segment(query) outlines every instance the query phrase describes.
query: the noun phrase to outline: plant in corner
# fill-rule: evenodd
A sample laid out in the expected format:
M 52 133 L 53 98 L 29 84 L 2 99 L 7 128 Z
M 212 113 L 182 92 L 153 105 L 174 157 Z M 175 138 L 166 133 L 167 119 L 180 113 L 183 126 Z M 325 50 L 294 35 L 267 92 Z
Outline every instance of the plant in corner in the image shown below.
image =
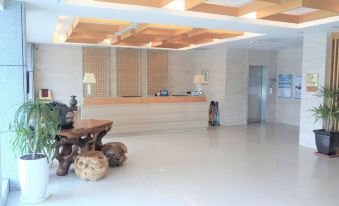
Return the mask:
M 316 121 L 323 119 L 323 128 L 325 129 L 314 130 L 315 135 L 315 139 L 318 152 L 327 155 L 335 155 L 339 145 L 339 133 L 337 129 L 339 118 L 339 90 L 334 90 L 327 88 L 322 88 L 320 91 L 318 96 L 324 98 L 324 102 L 317 107 L 310 110 L 314 113 L 313 115 Z
M 58 114 L 57 110 L 53 110 L 49 105 L 38 100 L 34 101 L 29 101 L 22 104 L 17 110 L 15 114 L 14 121 L 11 125 L 14 129 L 16 134 L 12 139 L 12 147 L 15 153 L 21 155 L 18 161 L 19 179 L 22 193 L 21 200 L 28 203 L 35 203 L 43 201 L 48 197 L 47 193 L 47 189 L 49 177 L 49 166 L 48 162 L 53 160 L 54 156 L 54 138 L 59 130 L 58 125 Z

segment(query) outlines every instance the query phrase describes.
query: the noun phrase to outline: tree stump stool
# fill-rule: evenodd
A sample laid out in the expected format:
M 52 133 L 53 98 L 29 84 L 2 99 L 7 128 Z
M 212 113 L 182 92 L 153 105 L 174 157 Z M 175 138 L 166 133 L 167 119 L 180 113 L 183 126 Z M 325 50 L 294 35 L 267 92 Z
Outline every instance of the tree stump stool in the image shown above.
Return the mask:
M 85 180 L 98 180 L 104 177 L 108 166 L 108 162 L 106 157 L 102 152 L 98 151 L 87 151 L 89 152 L 85 152 L 78 155 L 75 160 L 74 167 L 76 175 Z
M 102 152 L 104 153 L 108 160 L 109 166 L 112 167 L 121 166 L 127 159 L 127 149 L 126 145 L 120 142 L 110 142 L 103 145 Z

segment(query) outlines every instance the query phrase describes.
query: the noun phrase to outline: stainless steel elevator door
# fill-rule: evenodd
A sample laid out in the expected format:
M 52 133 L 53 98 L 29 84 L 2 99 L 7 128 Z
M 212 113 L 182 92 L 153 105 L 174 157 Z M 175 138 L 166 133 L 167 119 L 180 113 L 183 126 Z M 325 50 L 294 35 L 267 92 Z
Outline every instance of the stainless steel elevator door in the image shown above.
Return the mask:
M 250 66 L 249 73 L 248 94 L 248 123 L 256 123 L 265 122 L 266 118 L 266 107 L 267 75 L 267 71 L 262 67 L 254 66 Z

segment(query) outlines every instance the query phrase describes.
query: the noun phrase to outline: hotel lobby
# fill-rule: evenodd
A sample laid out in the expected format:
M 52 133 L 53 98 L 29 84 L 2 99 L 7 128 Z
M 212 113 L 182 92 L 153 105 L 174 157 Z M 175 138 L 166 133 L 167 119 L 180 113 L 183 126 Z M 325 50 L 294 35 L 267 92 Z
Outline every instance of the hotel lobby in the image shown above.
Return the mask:
M 72 205 L 77 206 L 104 205 L 133 206 L 197 206 L 254 205 L 291 206 L 308 205 L 338 206 L 339 151 L 339 0 L 43 0 L 0 0 L 0 181 L 0 206 L 17 206 L 32 205 L 51 206 Z

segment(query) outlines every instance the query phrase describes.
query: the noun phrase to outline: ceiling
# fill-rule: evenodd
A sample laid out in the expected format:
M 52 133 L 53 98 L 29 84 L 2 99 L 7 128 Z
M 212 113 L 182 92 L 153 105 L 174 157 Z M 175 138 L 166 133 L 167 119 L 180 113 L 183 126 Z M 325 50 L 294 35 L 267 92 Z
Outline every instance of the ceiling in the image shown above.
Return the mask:
M 56 43 L 74 43 L 91 44 L 111 46 L 121 46 L 144 47 L 170 49 L 186 49 L 212 43 L 216 43 L 233 40 L 236 38 L 243 38 L 248 36 L 248 33 L 242 32 L 223 30 L 215 30 L 204 28 L 198 28 L 178 26 L 173 25 L 157 24 L 139 23 L 123 21 L 97 19 L 91 18 L 75 17 L 61 17 L 59 20 L 53 42 Z
M 194 45 L 186 47 L 183 49 L 200 48 L 208 48 L 222 46 L 242 47 L 266 49 L 280 49 L 288 46 L 298 46 L 302 45 L 302 35 L 307 32 L 339 31 L 339 16 L 333 15 L 333 11 L 326 15 L 320 15 L 320 19 L 307 22 L 300 22 L 299 20 L 293 23 L 280 21 L 275 20 L 276 16 L 266 16 L 260 19 L 254 19 L 253 16 L 238 16 L 214 14 L 206 12 L 188 11 L 184 11 L 178 7 L 171 8 L 166 6 L 163 8 L 170 0 L 164 0 L 154 1 L 156 3 L 152 7 L 146 6 L 105 2 L 103 1 L 117 1 L 115 0 L 66 0 L 62 1 L 50 0 L 22 0 L 25 1 L 27 29 L 27 41 L 37 43 L 67 43 L 65 38 L 58 38 L 55 31 L 69 31 L 77 17 L 101 20 L 125 22 L 130 22 L 134 27 L 141 24 L 156 25 L 174 25 L 177 27 L 202 28 L 209 30 L 218 30 L 244 32 L 243 36 L 215 42 L 210 40 L 199 45 Z M 195 2 L 202 2 L 209 5 L 226 7 L 241 7 L 251 2 L 250 0 L 211 0 L 207 1 L 199 0 L 195 0 Z M 313 8 L 304 7 L 300 3 L 301 7 L 290 6 L 289 9 L 279 9 L 275 12 L 280 15 L 298 16 L 320 11 Z M 153 0 L 133 0 L 139 4 L 152 1 Z M 93 44 L 93 42 L 69 42 L 73 44 Z M 185 5 L 182 0 L 174 0 L 177 5 Z M 126 46 L 124 43 L 112 45 L 110 41 L 110 46 Z M 106 37 L 112 33 L 111 37 L 114 37 L 114 32 L 110 32 L 103 35 Z M 121 35 L 120 31 L 126 29 L 129 25 L 125 25 L 126 28 L 116 31 L 114 31 Z M 336 0 L 311 0 L 314 1 L 338 1 Z M 145 45 L 140 45 L 140 47 L 149 47 L 149 42 Z M 265 39 L 273 39 L 274 41 L 265 41 Z M 295 1 L 303 2 L 301 0 L 290 0 Z

